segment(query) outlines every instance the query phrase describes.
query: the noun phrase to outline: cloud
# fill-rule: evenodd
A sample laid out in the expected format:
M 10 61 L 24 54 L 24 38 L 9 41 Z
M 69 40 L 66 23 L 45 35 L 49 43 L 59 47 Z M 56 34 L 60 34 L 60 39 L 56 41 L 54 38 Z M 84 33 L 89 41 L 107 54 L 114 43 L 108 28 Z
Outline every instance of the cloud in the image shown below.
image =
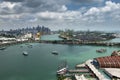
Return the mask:
M 0 25 L 6 26 L 4 25 L 7 24 L 13 25 L 9 23 L 18 24 L 19 24 L 20 27 L 22 23 L 23 26 L 27 26 L 27 24 L 34 26 L 35 25 L 42 24 L 48 26 L 60 26 L 58 27 L 59 29 L 61 25 L 63 29 L 64 28 L 75 28 L 76 25 L 76 28 L 80 28 L 77 26 L 87 26 L 86 28 L 89 26 L 93 27 L 108 24 L 112 24 L 113 21 L 115 26 L 117 24 L 119 24 L 120 18 L 120 3 L 116 3 L 111 1 L 106 1 L 104 7 L 103 5 L 98 7 L 94 6 L 89 7 L 85 6 L 81 6 L 78 10 L 69 10 L 68 6 L 65 5 L 70 4 L 72 4 L 72 1 L 74 4 L 79 3 L 77 4 L 86 3 L 100 3 L 104 1 L 105 0 L 2 0 L 4 1 L 0 2 Z M 82 28 L 84 27 L 79 27 Z
M 105 1 L 103 0 L 71 0 L 72 2 L 79 3 L 89 3 L 87 4 L 92 3 L 93 3 L 96 2 L 94 3 L 98 2 L 96 3 L 101 2 Z
M 84 17 L 90 18 L 93 17 L 92 20 L 94 21 L 94 20 L 98 20 L 99 21 L 99 19 L 101 19 L 101 16 L 103 20 L 102 21 L 108 21 L 108 20 L 111 20 L 114 19 L 114 18 L 116 15 L 119 15 L 120 12 L 120 3 L 115 3 L 115 2 L 108 1 L 105 3 L 105 6 L 102 7 L 92 7 L 92 8 L 90 8 L 86 13 L 84 13 Z M 109 18 L 109 19 L 108 19 Z M 111 18 L 111 19 L 110 18 Z M 105 20 L 106 19 L 106 20 Z M 101 20 L 100 20 L 101 21 Z M 116 20 L 115 21 L 116 21 Z
M 22 2 L 26 0 L 4 0 L 2 1 L 11 2 Z
M 98 7 L 93 7 L 88 10 L 85 14 L 85 15 L 89 15 L 103 13 L 112 12 L 116 10 L 116 11 L 119 10 L 120 10 L 120 3 L 110 2 L 112 1 L 108 1 L 106 2 L 104 7 L 100 7 L 96 8 Z

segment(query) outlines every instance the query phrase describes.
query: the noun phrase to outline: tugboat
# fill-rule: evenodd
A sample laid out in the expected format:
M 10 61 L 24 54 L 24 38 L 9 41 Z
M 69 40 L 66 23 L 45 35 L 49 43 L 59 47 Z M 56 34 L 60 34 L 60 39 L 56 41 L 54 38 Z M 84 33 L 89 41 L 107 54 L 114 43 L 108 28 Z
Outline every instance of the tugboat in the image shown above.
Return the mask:
M 23 54 L 24 56 L 28 56 L 28 52 L 24 51 Z
M 52 51 L 52 54 L 57 55 L 58 55 L 58 52 L 56 51 Z

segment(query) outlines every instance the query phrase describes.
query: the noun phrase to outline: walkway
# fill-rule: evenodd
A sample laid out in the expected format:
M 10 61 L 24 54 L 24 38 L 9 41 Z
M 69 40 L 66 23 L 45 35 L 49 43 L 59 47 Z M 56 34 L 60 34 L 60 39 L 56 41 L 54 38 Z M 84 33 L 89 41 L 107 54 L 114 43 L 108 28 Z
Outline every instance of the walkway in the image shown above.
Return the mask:
M 87 62 L 86 60 L 86 64 L 96 76 L 99 80 L 109 80 L 103 76 L 95 67 L 91 64 L 92 60 L 88 60 Z

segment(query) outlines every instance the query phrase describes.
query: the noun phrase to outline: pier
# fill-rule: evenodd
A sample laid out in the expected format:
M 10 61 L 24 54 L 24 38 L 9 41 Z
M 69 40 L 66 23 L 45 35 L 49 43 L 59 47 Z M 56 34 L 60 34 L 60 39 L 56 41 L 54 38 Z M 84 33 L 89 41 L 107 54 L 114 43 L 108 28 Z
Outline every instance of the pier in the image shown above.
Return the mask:
M 86 69 L 76 69 L 74 70 L 68 70 L 69 73 L 88 73 L 90 71 Z
M 79 41 L 75 40 L 76 41 L 70 40 L 36 40 L 38 41 L 34 40 L 29 40 L 31 41 L 15 41 L 4 43 L 0 43 L 0 46 L 5 46 L 9 45 L 7 46 L 15 44 L 29 43 L 45 43 L 58 44 L 67 44 L 72 45 L 70 44 L 75 45 L 87 45 L 100 46 L 120 46 L 120 43 L 118 42 L 94 42 L 96 41 L 90 42 Z
M 71 40 L 40 40 L 39 43 L 46 43 L 59 44 L 70 44 L 83 45 L 88 45 L 101 46 L 120 46 L 120 42 L 110 42 L 98 41 L 100 42 L 92 41 L 94 42 L 85 41 Z
M 95 75 L 98 79 L 99 80 L 109 80 L 103 76 L 95 67 L 91 64 L 92 60 L 89 60 L 85 62 L 86 64 L 89 68 Z

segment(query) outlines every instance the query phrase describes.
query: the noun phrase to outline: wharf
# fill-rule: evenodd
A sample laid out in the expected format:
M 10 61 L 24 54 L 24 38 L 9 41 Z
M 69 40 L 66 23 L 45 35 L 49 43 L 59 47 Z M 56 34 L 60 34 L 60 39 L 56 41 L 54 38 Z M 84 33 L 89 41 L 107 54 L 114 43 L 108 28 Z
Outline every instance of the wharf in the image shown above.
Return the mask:
M 82 69 L 76 69 L 74 70 L 68 70 L 69 73 L 88 73 L 89 71 L 90 70 L 84 69 L 80 70 Z
M 86 66 L 84 62 L 83 64 L 79 64 L 74 67 L 78 68 L 84 68 Z
M 54 41 L 48 40 L 40 40 L 39 43 L 46 43 L 59 44 L 70 44 L 83 45 L 89 45 L 102 46 L 120 46 L 120 42 L 106 42 L 98 41 L 100 42 L 95 41 L 89 42 L 91 41 L 85 41 L 71 40 L 52 40 Z
M 89 68 L 95 75 L 98 79 L 99 80 L 109 80 L 103 76 L 95 67 L 91 64 L 92 60 L 89 60 L 85 62 L 86 64 Z
M 78 76 L 80 75 L 75 75 L 76 80 L 89 80 L 85 78 L 84 75 Z

